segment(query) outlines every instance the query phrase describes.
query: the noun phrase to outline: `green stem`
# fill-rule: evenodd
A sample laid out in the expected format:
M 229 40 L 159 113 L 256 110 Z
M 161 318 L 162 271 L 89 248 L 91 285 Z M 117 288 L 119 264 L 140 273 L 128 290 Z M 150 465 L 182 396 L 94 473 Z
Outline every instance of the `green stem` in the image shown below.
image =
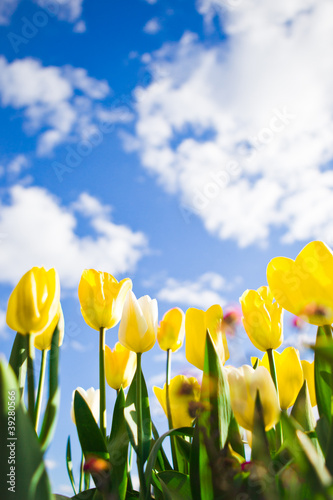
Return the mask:
M 103 437 L 106 441 L 106 407 L 105 384 L 105 327 L 100 328 L 99 347 L 99 374 L 100 396 L 100 429 Z
M 137 440 L 138 444 L 137 459 L 137 467 L 139 476 L 140 484 L 140 499 L 145 499 L 146 495 L 146 486 L 144 473 L 143 466 L 143 446 L 142 423 L 142 404 L 141 373 L 141 359 L 142 353 L 137 353 L 137 367 L 136 390 L 136 403 L 137 425 L 137 434 L 138 432 Z
M 44 385 L 45 378 L 46 364 L 47 354 L 47 350 L 42 350 L 41 359 L 41 364 L 39 380 L 38 386 L 36 403 L 35 408 L 35 427 L 36 433 L 38 432 L 38 428 L 42 401 Z
M 173 429 L 172 416 L 171 412 L 170 397 L 169 389 L 170 385 L 171 365 L 171 356 L 172 352 L 170 348 L 167 351 L 166 375 L 166 398 L 167 416 L 168 420 L 169 430 Z M 174 469 L 178 471 L 178 467 L 177 454 L 176 447 L 175 436 L 170 436 L 170 440 L 172 456 Z
M 79 492 L 82 492 L 83 488 L 84 480 L 84 459 L 83 452 L 81 458 L 80 471 L 80 475 L 79 488 Z
M 34 359 L 34 352 L 33 335 L 27 334 L 27 372 L 28 394 L 28 412 L 32 422 L 34 426 L 35 422 L 35 392 L 34 371 L 33 361 Z
M 268 349 L 267 352 L 268 357 L 271 376 L 276 389 L 278 401 L 279 401 L 279 394 L 277 380 L 276 370 L 274 358 L 272 349 Z M 276 425 L 276 440 L 277 450 L 279 449 L 283 441 L 283 437 L 282 430 L 281 421 L 279 420 Z

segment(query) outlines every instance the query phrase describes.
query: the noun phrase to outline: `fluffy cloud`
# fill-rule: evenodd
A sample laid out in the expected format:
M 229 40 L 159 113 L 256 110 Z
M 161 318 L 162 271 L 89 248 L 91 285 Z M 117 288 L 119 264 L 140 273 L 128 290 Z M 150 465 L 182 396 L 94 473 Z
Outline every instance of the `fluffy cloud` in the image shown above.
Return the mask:
M 137 147 L 143 165 L 165 189 L 178 195 L 181 209 L 187 222 L 194 216 L 200 217 L 207 230 L 222 239 L 233 239 L 241 246 L 266 242 L 273 228 L 281 231 L 283 242 L 322 238 L 333 244 L 332 210 L 333 206 L 333 172 L 329 169 L 333 156 L 333 93 L 333 63 L 327 50 L 333 43 L 331 24 L 333 5 L 330 0 L 282 1 L 200 0 L 197 7 L 209 22 L 218 13 L 228 39 L 216 45 L 202 43 L 192 33 L 186 33 L 179 42 L 166 44 L 152 56 L 149 66 L 153 79 L 147 87 L 136 89 L 138 115 L 134 140 L 130 142 L 127 135 L 125 144 Z
M 161 29 L 161 26 L 159 21 L 158 18 L 152 18 L 147 22 L 143 28 L 143 31 L 148 34 L 154 34 L 158 33 Z
M 81 16 L 83 0 L 32 0 L 41 7 L 46 9 L 46 11 L 52 13 L 52 15 L 56 15 L 58 19 L 70 22 L 74 22 Z M 11 17 L 17 8 L 21 0 L 0 0 L 0 25 L 6 25 L 10 24 Z
M 158 299 L 175 305 L 197 307 L 203 309 L 208 309 L 211 305 L 216 304 L 224 305 L 226 301 L 224 297 L 220 293 L 226 289 L 226 283 L 224 278 L 219 274 L 211 272 L 207 272 L 202 275 L 195 281 L 180 281 L 173 278 L 168 278 L 163 288 L 158 292 L 157 297 Z
M 147 240 L 142 232 L 133 232 L 128 226 L 112 223 L 111 207 L 103 205 L 95 198 L 84 192 L 70 208 L 63 207 L 59 201 L 45 189 L 38 187 L 26 187 L 15 185 L 10 189 L 10 201 L 0 204 L 0 234 L 4 235 L 1 241 L 0 268 L 0 282 L 15 284 L 24 272 L 34 266 L 55 267 L 59 272 L 63 287 L 73 288 L 77 287 L 83 269 L 90 267 L 116 274 L 121 274 L 132 270 L 147 249 Z M 81 217 L 90 227 L 89 234 L 80 234 L 77 227 Z
M 37 150 L 38 156 L 46 156 L 53 152 L 55 147 L 67 141 L 77 141 L 81 139 L 88 139 L 96 130 L 100 122 L 127 122 L 133 118 L 123 106 L 110 109 L 100 104 L 110 93 L 110 89 L 106 81 L 100 81 L 90 77 L 85 69 L 70 66 L 58 67 L 51 66 L 45 67 L 37 60 L 32 58 L 18 59 L 10 63 L 2 56 L 0 56 L 0 104 L 4 107 L 11 107 L 23 110 L 24 128 L 28 134 L 38 134 Z
M 0 25 L 5 25 L 9 24 L 11 16 L 15 11 L 19 2 L 19 0 L 0 0 Z

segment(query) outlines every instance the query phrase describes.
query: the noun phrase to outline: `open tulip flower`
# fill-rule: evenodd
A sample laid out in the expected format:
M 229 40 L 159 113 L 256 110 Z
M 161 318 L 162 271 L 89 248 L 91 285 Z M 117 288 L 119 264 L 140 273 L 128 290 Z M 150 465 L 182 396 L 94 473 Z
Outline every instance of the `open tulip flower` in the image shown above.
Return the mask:
M 60 296 L 60 284 L 58 274 L 54 268 L 47 271 L 43 268 L 34 267 L 23 275 L 10 296 L 8 303 L 6 319 L 8 326 L 21 334 L 37 334 L 42 332 L 47 329 L 57 314 L 59 306 Z
M 176 307 L 166 312 L 163 317 L 158 328 L 157 335 L 158 344 L 162 350 L 168 351 L 170 348 L 172 352 L 177 351 L 182 345 L 184 340 L 185 330 L 185 316 L 183 311 L 180 308 Z
M 147 295 L 137 299 L 131 290 L 127 295 L 124 306 L 118 333 L 120 343 L 128 349 L 136 353 L 142 353 L 151 349 L 156 344 L 158 316 L 158 307 L 156 299 L 152 299 Z
M 105 365 L 106 379 L 109 386 L 116 390 L 120 389 L 120 387 L 126 388 L 132 382 L 136 367 L 136 357 L 135 353 L 122 346 L 118 341 L 112 351 L 108 346 L 105 346 Z
M 169 391 L 171 415 L 174 428 L 191 426 L 196 415 L 196 408 L 200 398 L 200 387 L 199 383 L 195 377 L 187 377 L 184 375 L 178 375 L 170 381 Z M 163 389 L 155 386 L 153 388 L 154 393 L 167 416 L 166 393 L 166 385 L 165 383 Z
M 288 347 L 280 353 L 273 351 L 274 360 L 276 369 L 277 380 L 279 396 L 281 409 L 285 410 L 293 405 L 302 386 L 304 381 L 303 370 L 298 351 L 293 347 Z M 259 361 L 259 365 L 264 367 L 269 371 L 269 360 L 266 352 L 261 361 Z
M 50 350 L 52 341 L 53 334 L 56 327 L 58 324 L 59 334 L 59 347 L 62 345 L 64 336 L 64 317 L 62 309 L 60 302 L 58 311 L 53 320 L 50 324 L 42 333 L 35 336 L 33 340 L 34 340 L 34 347 L 40 350 Z
M 315 325 L 327 325 L 333 323 L 333 255 L 331 249 L 324 243 L 320 241 L 313 241 L 305 246 L 296 258 L 295 261 L 285 257 L 276 257 L 269 262 L 267 269 L 267 278 L 269 286 L 277 302 L 285 309 L 308 322 Z
M 81 278 L 78 291 L 82 315 L 87 324 L 93 329 L 98 330 L 102 328 L 109 329 L 115 326 L 120 320 L 125 299 L 128 292 L 132 287 L 132 282 L 128 277 L 119 282 L 109 273 L 97 271 L 93 269 L 83 271 Z
M 255 401 L 258 390 L 262 406 L 264 421 L 266 430 L 270 429 L 278 422 L 280 413 L 276 390 L 269 371 L 263 366 L 258 367 L 255 371 L 252 367 L 244 364 L 241 368 L 235 368 L 230 366 L 226 367 L 226 373 L 229 384 L 231 404 L 235 417 L 241 427 L 252 432 L 254 419 Z
M 283 308 L 274 300 L 273 295 L 267 286 L 262 286 L 257 291 L 253 290 L 246 290 L 240 298 L 240 302 L 242 307 L 243 317 L 242 319 L 245 330 L 251 341 L 258 350 L 265 351 L 278 348 L 281 344 L 283 340 Z
M 188 361 L 199 369 L 203 370 L 204 364 L 206 333 L 208 329 L 216 349 L 223 364 L 228 360 L 229 354 L 226 337 L 223 326 L 223 314 L 221 306 L 217 305 L 213 305 L 206 311 L 194 308 L 190 308 L 186 311 L 185 322 L 185 330 L 186 334 L 185 343 L 185 347 L 186 357 Z

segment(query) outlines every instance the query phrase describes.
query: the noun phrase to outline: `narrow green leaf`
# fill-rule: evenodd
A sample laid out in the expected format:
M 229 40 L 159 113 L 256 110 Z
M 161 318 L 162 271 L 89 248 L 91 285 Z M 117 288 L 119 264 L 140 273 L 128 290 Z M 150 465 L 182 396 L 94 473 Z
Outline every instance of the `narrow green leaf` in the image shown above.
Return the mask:
M 160 447 L 157 457 L 156 462 L 156 469 L 159 471 L 168 470 L 172 470 L 172 467 L 162 447 Z M 159 438 L 160 437 L 156 428 L 153 422 L 152 421 L 152 426 L 153 438 L 151 444 L 151 450 Z
M 15 374 L 11 366 L 0 360 L 0 467 L 1 473 L 0 478 L 1 500 L 53 500 L 53 497 L 38 440 L 30 419 L 23 407 L 20 398 L 20 392 Z M 12 473 L 13 484 L 7 483 L 10 479 L 9 473 Z M 16 425 L 9 424 L 10 421 Z M 12 486 L 13 490 L 9 490 Z
M 209 332 L 207 331 L 205 352 L 204 371 L 202 385 L 200 404 L 202 408 L 197 418 L 196 427 L 192 447 L 190 471 L 190 476 L 192 495 L 195 500 L 201 496 L 201 500 L 210 500 L 218 495 L 216 488 L 216 475 L 213 468 L 217 462 L 220 452 L 225 445 L 228 437 L 231 412 L 229 386 L 223 371 L 222 365 Z
M 111 432 L 109 442 L 107 447 L 110 455 L 111 471 L 111 490 L 110 495 L 115 495 L 116 500 L 125 500 L 126 495 L 128 474 L 127 473 L 127 466 L 129 439 L 124 413 L 125 403 L 125 396 L 122 387 L 119 391 L 114 408 Z
M 232 413 L 230 420 L 229 428 L 228 441 L 230 444 L 233 450 L 240 455 L 245 459 L 245 450 L 243 441 L 241 437 L 240 432 L 239 426 L 233 414 Z
M 74 494 L 76 494 L 75 483 L 73 472 L 73 468 L 71 451 L 71 447 L 70 436 L 68 436 L 66 451 L 66 466 L 68 474 L 73 490 Z
M 126 421 L 127 422 L 129 438 L 132 445 L 136 452 L 138 451 L 137 444 L 137 429 L 136 406 L 136 390 L 137 370 L 133 379 L 127 394 L 124 412 Z M 144 464 L 148 457 L 150 451 L 151 445 L 152 424 L 150 414 L 148 393 L 144 377 L 141 371 L 141 388 L 142 416 L 143 438 L 143 454 L 142 461 Z
M 332 337 L 331 326 L 319 326 L 317 332 L 316 345 L 314 349 L 315 351 L 315 362 L 314 366 L 315 372 L 315 386 L 318 409 L 320 417 L 325 416 L 329 423 L 331 423 L 331 412 L 332 390 L 332 362 L 328 361 L 323 355 L 323 349 L 325 352 L 329 345 L 327 344 L 331 342 Z
M 152 483 L 152 475 L 155 465 L 159 451 L 165 438 L 171 435 L 187 436 L 192 437 L 193 435 L 193 428 L 187 427 L 182 428 L 170 430 L 165 433 L 160 437 L 159 437 L 151 450 L 146 467 L 145 476 L 146 480 L 146 484 L 149 485 Z M 148 491 L 146 498 L 149 499 L 149 493 Z
M 165 499 L 176 500 L 192 500 L 191 489 L 190 483 L 189 476 L 175 471 L 165 471 L 159 473 L 156 475 L 161 484 L 162 489 Z
M 300 428 L 300 426 L 294 418 L 283 413 L 281 416 L 283 422 L 284 436 L 284 444 L 294 459 L 297 467 L 299 477 L 303 480 L 309 490 L 309 498 L 314 498 L 327 487 L 328 481 L 332 479 L 327 470 L 322 456 L 318 454 L 311 441 L 303 432 Z
M 300 390 L 293 407 L 291 414 L 295 419 L 295 420 L 299 422 L 302 427 L 304 431 L 314 431 L 316 422 L 313 413 L 306 379 L 302 386 Z
M 60 390 L 58 377 L 59 359 L 59 337 L 60 333 L 57 325 L 53 334 L 49 359 L 49 383 L 48 400 L 45 411 L 40 434 L 39 438 L 43 452 L 45 452 L 49 445 L 53 437 L 55 430 L 59 406 L 60 400 Z
M 94 418 L 88 405 L 85 400 L 78 391 L 75 391 L 74 400 L 74 411 L 77 430 L 80 443 L 83 453 L 86 457 L 90 455 L 96 455 L 106 460 L 109 460 L 109 454 L 100 430 L 97 423 Z
M 24 335 L 17 333 L 13 344 L 11 353 L 9 361 L 9 364 L 12 368 L 18 381 L 18 385 L 21 393 L 21 397 L 23 397 L 24 388 L 26 379 L 27 365 L 27 357 L 26 340 Z

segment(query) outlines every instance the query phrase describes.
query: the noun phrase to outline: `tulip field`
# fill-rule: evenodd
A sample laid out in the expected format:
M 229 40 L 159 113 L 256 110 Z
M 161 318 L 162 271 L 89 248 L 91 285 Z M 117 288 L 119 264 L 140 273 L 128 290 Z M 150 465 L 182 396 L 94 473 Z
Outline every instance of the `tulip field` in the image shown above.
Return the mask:
M 78 388 L 74 391 L 71 415 L 76 427 L 82 453 L 79 478 L 73 471 L 70 438 L 64 445 L 68 478 L 73 492 L 70 498 L 52 492 L 45 465 L 45 454 L 53 438 L 60 401 L 59 371 L 59 355 L 66 329 L 60 301 L 60 282 L 56 269 L 33 268 L 22 277 L 9 297 L 6 320 L 13 333 L 13 345 L 9 361 L 0 360 L 1 500 L 62 500 L 69 498 L 80 500 L 276 500 L 333 499 L 333 268 L 333 252 L 324 242 L 314 241 L 304 247 L 295 260 L 278 256 L 267 264 L 267 282 L 257 290 L 246 290 L 240 298 L 243 328 L 258 352 L 245 366 L 234 367 L 227 344 L 233 341 L 226 333 L 226 319 L 219 304 L 213 304 L 206 311 L 191 307 L 185 313 L 176 306 L 159 319 L 157 301 L 147 296 L 136 298 L 129 278 L 118 281 L 108 273 L 91 269 L 83 271 L 78 289 L 82 315 L 89 328 L 99 331 L 99 343 L 94 354 L 99 360 L 99 388 L 86 390 Z M 164 411 L 169 430 L 160 436 L 151 417 L 149 396 L 141 362 L 157 341 L 165 356 L 165 382 L 163 387 L 153 387 L 154 394 Z M 294 347 L 282 348 L 284 310 L 317 327 L 316 343 L 309 346 L 313 353 L 313 361 L 302 360 Z M 202 372 L 202 380 L 180 374 L 170 378 L 172 355 L 185 343 L 186 360 Z M 118 342 L 113 346 L 105 345 L 105 331 L 118 325 Z M 106 383 L 117 393 L 114 408 L 106 408 Z M 34 364 L 36 349 L 42 352 L 38 372 Z M 106 410 L 113 412 L 111 426 L 106 425 Z M 139 488 L 133 482 L 134 474 L 139 477 Z M 43 405 L 43 394 L 48 396 Z

